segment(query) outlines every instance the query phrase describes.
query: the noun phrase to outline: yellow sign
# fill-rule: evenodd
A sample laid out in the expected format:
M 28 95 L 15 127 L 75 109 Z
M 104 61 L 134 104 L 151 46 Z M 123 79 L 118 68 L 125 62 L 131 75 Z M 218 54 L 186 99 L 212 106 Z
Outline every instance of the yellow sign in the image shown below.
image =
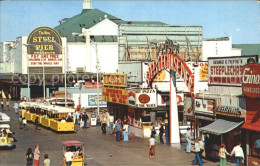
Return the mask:
M 208 65 L 204 65 L 206 66 L 202 66 L 199 72 L 199 74 L 201 81 L 208 81 Z
M 48 27 L 38 27 L 32 31 L 28 37 L 27 42 L 29 45 L 27 48 L 28 55 L 29 54 L 34 54 L 41 55 L 39 54 L 50 55 L 55 55 L 62 54 L 62 43 L 60 35 L 55 29 Z
M 110 73 L 105 73 L 107 74 L 103 74 L 103 78 L 104 84 L 102 85 L 107 86 L 122 87 L 127 87 L 127 85 L 126 74 Z
M 128 102 L 128 90 L 124 89 L 112 88 L 103 87 L 102 90 L 102 100 L 104 101 L 116 103 L 122 104 L 126 104 L 127 106 Z
M 154 82 L 160 82 L 165 81 L 166 75 L 166 71 L 165 70 L 161 70 L 157 76 L 155 77 Z

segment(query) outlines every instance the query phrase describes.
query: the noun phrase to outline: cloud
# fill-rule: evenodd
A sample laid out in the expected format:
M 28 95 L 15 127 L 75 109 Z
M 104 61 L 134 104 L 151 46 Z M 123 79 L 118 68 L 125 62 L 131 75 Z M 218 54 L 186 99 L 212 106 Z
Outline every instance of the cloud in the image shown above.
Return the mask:
M 236 28 L 236 31 L 240 31 L 240 28 Z

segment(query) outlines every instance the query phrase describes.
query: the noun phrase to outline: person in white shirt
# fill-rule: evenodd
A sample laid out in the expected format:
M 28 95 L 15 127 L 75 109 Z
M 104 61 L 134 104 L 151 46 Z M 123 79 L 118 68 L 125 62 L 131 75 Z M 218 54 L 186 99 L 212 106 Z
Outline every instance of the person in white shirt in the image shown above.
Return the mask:
M 6 101 L 6 106 L 8 112 L 9 110 L 9 101 Z
M 14 107 L 16 115 L 18 112 L 19 105 L 18 102 L 15 102 Z
M 3 112 L 4 106 L 4 101 L 2 99 L 1 104 L 1 108 Z
M 64 155 L 63 162 L 66 163 L 66 166 L 71 166 L 72 162 L 72 161 L 75 157 L 73 153 L 74 152 L 71 152 L 69 147 L 66 148 L 66 153 Z
M 126 122 L 123 126 L 123 127 L 124 141 L 127 142 L 128 142 L 128 125 Z
M 237 146 L 234 147 L 231 153 L 231 157 L 234 153 L 235 154 L 236 162 L 236 166 L 241 166 L 239 165 L 243 162 L 241 161 L 244 160 L 244 156 L 243 149 L 241 147 L 241 143 L 238 143 Z
M 152 134 L 151 137 L 149 140 L 149 149 L 150 147 L 149 153 L 149 157 L 155 157 L 155 140 Z
M 186 152 L 189 153 L 191 152 L 191 129 L 189 128 L 187 128 L 186 136 L 187 144 L 186 148 Z
M 114 134 L 113 133 L 114 119 L 113 115 L 111 114 L 108 118 L 110 131 L 110 135 Z

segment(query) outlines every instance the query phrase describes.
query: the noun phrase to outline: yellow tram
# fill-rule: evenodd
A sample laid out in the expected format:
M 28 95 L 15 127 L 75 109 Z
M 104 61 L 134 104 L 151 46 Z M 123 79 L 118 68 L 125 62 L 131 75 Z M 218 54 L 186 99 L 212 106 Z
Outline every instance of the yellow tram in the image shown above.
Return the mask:
M 58 106 L 53 105 L 49 105 L 41 103 L 25 102 L 27 103 L 22 102 L 20 105 L 21 109 L 19 113 L 20 116 L 24 117 L 27 121 L 31 122 L 35 122 L 35 121 L 38 116 L 38 123 L 43 126 L 59 132 L 73 132 L 74 130 L 74 126 L 73 115 L 75 111 L 74 109 Z

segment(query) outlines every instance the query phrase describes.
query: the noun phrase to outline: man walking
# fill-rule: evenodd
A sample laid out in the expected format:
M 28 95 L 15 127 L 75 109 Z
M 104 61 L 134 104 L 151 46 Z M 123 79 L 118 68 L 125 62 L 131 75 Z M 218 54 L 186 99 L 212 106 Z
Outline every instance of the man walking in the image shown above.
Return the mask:
M 4 101 L 2 99 L 1 104 L 1 108 L 3 112 L 4 110 Z
M 189 128 L 187 128 L 186 136 L 187 144 L 186 149 L 186 153 L 190 153 L 191 151 L 191 129 Z
M 8 112 L 9 110 L 9 101 L 7 99 L 6 104 L 6 108 Z
M 241 161 L 244 160 L 244 155 L 242 147 L 241 149 L 241 144 L 240 142 L 237 144 L 238 145 L 234 147 L 231 153 L 231 157 L 234 153 L 235 154 L 236 162 L 236 166 L 241 166 L 239 165 L 243 162 Z
M 103 114 L 102 116 L 102 122 L 101 129 L 104 135 L 106 132 L 106 118 Z
M 86 129 L 87 128 L 87 124 L 88 116 L 86 112 L 85 112 L 83 116 L 83 120 L 84 124 L 83 129 Z
M 120 137 L 121 131 L 122 126 L 118 120 L 116 126 L 115 124 L 116 132 L 116 141 L 120 142 L 118 141 L 120 141 Z
M 115 118 L 111 115 L 113 114 L 111 114 L 108 119 L 109 121 L 110 135 L 114 134 L 113 133 L 114 119 Z
M 17 101 L 14 103 L 14 106 L 15 114 L 18 114 L 18 111 L 19 105 Z

